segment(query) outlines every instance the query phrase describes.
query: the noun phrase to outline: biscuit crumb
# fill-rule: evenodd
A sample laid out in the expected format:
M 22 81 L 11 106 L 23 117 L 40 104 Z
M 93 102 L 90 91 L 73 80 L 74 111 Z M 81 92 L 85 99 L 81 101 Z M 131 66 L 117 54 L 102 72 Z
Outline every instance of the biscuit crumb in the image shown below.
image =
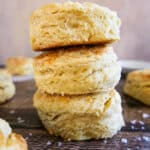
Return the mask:
M 143 135 L 142 139 L 147 142 L 150 142 L 150 137 L 144 136 Z
M 32 136 L 32 133 L 30 131 L 29 136 Z
M 47 146 L 51 145 L 51 141 L 47 141 L 47 145 L 46 143 Z
M 59 147 L 63 145 L 62 144 L 61 142 L 58 142 L 58 145 Z
M 143 126 L 140 128 L 143 130 L 146 128 Z
M 131 120 L 130 123 L 134 125 L 138 122 L 135 120 Z
M 145 120 L 146 119 L 150 117 L 150 115 L 146 113 L 143 113 L 142 116 Z
M 20 117 L 17 118 L 18 123 L 23 123 L 25 121 Z
M 121 141 L 121 143 L 127 144 L 128 142 L 129 141 L 125 138 L 122 138 Z
M 106 144 L 107 142 L 107 140 L 102 141 Z
M 136 137 L 136 141 L 141 141 L 143 139 L 140 137 Z
M 144 125 L 144 122 L 143 121 L 139 121 L 140 126 L 141 125 Z
M 131 128 L 133 130 L 136 128 L 132 125 Z
M 9 113 L 11 114 L 15 114 L 15 110 L 10 110 Z
M 25 137 L 26 142 L 29 138 L 30 137 Z

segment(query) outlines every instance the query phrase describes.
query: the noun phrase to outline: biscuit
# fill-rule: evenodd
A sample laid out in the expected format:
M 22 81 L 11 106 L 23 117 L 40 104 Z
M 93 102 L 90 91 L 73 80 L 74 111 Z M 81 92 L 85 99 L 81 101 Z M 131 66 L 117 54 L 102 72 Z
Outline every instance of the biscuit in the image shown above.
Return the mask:
M 115 90 L 108 92 L 104 93 L 90 94 L 86 95 L 70 96 L 65 96 L 51 95 L 41 92 L 39 89 L 34 96 L 34 105 L 38 112 L 40 118 L 47 129 L 51 135 L 60 136 L 67 140 L 80 140 L 95 139 L 112 137 L 114 135 L 120 130 L 124 123 L 122 115 L 121 100 L 119 94 Z
M 150 106 L 150 69 L 146 69 L 148 70 L 139 70 L 131 72 L 128 74 L 124 89 L 124 92 L 128 95 L 136 99 L 145 104 Z
M 0 69 L 0 104 L 3 103 L 8 100 L 12 98 L 15 94 L 15 86 L 13 82 L 12 81 L 11 75 L 4 69 Z
M 7 70 L 13 75 L 28 75 L 33 74 L 33 59 L 31 58 L 19 56 L 17 57 L 12 57 L 8 58 L 6 65 L 7 66 Z
M 120 39 L 120 26 L 121 22 L 117 15 L 117 13 L 105 7 L 92 3 L 65 2 L 67 3 L 60 3 L 50 4 L 45 6 L 33 12 L 30 22 L 30 36 L 32 47 L 35 51 L 46 50 L 52 48 L 58 47 L 82 45 L 102 44 L 111 43 Z
M 66 94 L 70 95 L 79 94 L 84 94 L 102 91 L 106 91 L 111 89 L 115 87 L 118 82 L 120 78 L 121 68 L 117 61 L 117 57 L 113 51 L 112 47 L 89 46 L 87 47 L 74 47 L 66 49 L 61 49 L 42 54 L 34 59 L 34 63 L 35 80 L 37 85 L 39 89 L 45 91 L 50 94 Z
M 0 150 L 27 150 L 28 148 L 27 149 L 27 144 L 25 140 L 21 135 L 14 133 L 12 133 L 12 130 L 8 123 L 4 120 L 0 119 Z

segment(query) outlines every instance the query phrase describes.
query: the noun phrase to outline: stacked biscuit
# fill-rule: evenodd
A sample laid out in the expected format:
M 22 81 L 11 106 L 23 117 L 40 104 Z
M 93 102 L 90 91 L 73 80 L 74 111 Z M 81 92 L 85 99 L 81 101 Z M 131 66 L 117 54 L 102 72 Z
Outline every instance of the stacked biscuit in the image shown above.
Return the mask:
M 34 65 L 35 79 L 38 89 L 34 96 L 34 104 L 44 125 L 48 130 L 50 134 L 63 137 L 64 139 L 71 140 L 84 140 L 93 138 L 97 139 L 111 137 L 124 125 L 122 114 L 121 101 L 119 94 L 114 89 L 120 78 L 121 68 L 117 61 L 117 57 L 112 47 L 102 45 L 119 40 L 119 35 L 120 19 L 118 18 L 116 13 L 104 7 L 91 3 L 78 3 L 69 2 L 61 4 L 51 4 L 43 7 L 32 14 L 30 25 L 30 34 L 32 42 L 32 46 L 35 51 L 42 51 L 43 53 L 34 59 Z

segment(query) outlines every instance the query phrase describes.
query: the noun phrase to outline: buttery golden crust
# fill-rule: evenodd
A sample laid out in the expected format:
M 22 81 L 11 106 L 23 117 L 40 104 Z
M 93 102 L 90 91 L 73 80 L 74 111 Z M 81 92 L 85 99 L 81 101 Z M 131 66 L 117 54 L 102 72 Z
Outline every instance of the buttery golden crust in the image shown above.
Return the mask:
M 6 150 L 8 149 L 9 150 L 9 149 L 20 150 L 27 150 L 28 148 L 27 149 L 27 144 L 25 140 L 21 135 L 15 133 L 11 133 L 13 134 L 9 134 L 11 135 L 9 136 L 7 141 Z
M 143 70 L 137 70 L 129 73 L 127 78 L 130 80 L 133 80 L 137 82 L 146 82 L 144 81 L 149 82 L 150 82 L 150 69 L 147 69 Z
M 8 100 L 12 98 L 15 94 L 15 86 L 13 82 L 12 81 L 11 75 L 9 74 L 7 70 L 3 69 L 0 69 L 0 104 L 3 103 Z
M 83 113 L 88 114 L 92 114 L 92 113 L 96 115 L 100 114 L 107 110 L 112 102 L 111 98 L 115 95 L 115 91 L 111 91 L 104 93 L 106 92 L 92 94 L 82 95 L 74 95 L 67 96 L 51 95 L 44 93 L 41 91 L 39 90 L 35 93 L 34 98 L 34 103 L 35 107 L 41 109 L 39 110 L 43 110 L 48 113 L 50 112 L 63 113 L 67 112 L 70 113 L 76 113 L 80 114 Z
M 75 47 L 67 49 L 60 49 L 56 51 L 51 51 L 47 53 L 42 54 L 34 59 L 34 64 L 35 80 L 37 85 L 40 90 L 45 91 L 50 94 L 59 94 L 74 95 L 92 93 L 109 90 L 115 87 L 118 82 L 120 78 L 121 68 L 117 60 L 117 56 L 113 51 L 113 47 L 107 47 L 93 46 L 87 47 Z
M 150 69 L 146 69 L 148 70 L 139 70 L 131 72 L 128 74 L 124 89 L 124 92 L 128 95 L 129 95 L 145 104 L 150 106 Z
M 27 144 L 25 140 L 21 135 L 14 133 L 12 133 L 11 128 L 8 123 L 4 120 L 0 119 L 0 150 L 27 150 L 28 148 L 27 149 Z
M 6 140 L 1 130 L 0 131 L 0 150 L 5 150 Z
M 87 59 L 90 58 L 90 62 L 102 57 L 102 56 L 111 51 L 111 52 L 113 51 L 113 47 L 107 46 L 80 46 L 78 47 L 72 47 L 68 48 L 54 49 L 51 51 L 43 53 L 35 58 L 35 60 L 37 64 L 37 66 L 48 65 L 53 65 L 59 64 L 60 66 L 63 62 L 68 63 L 66 62 L 72 61 L 72 63 L 77 62 L 79 64 L 85 62 L 87 62 Z M 67 60 L 69 59 L 69 61 Z
M 67 3 L 58 3 L 46 5 L 39 9 L 33 12 L 30 22 L 30 36 L 33 50 L 46 50 L 51 48 L 67 46 L 71 46 L 91 44 L 103 44 L 110 43 L 116 41 L 120 39 L 120 32 L 119 30 L 121 22 L 116 13 L 107 8 L 99 6 L 99 5 L 92 3 L 65 2 Z
M 16 57 L 12 57 L 8 58 L 6 65 L 7 66 L 7 70 L 13 75 L 26 75 L 33 74 L 33 59 L 28 57 L 25 57 L 20 56 Z
M 60 136 L 65 139 L 70 140 L 80 140 L 105 138 L 111 137 L 116 134 L 118 130 L 120 130 L 124 123 L 122 115 L 121 102 L 119 94 L 114 90 L 110 92 L 93 94 L 76 96 L 55 96 L 49 95 L 38 90 L 34 96 L 34 104 L 43 123 L 48 130 L 51 135 Z

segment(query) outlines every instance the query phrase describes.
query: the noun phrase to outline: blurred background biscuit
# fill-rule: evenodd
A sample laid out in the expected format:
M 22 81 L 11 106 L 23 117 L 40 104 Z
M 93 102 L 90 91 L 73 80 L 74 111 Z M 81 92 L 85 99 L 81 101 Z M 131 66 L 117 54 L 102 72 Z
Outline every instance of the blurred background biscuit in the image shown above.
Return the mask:
M 128 74 L 124 89 L 124 91 L 127 95 L 131 96 L 136 99 L 143 103 L 149 105 L 150 107 L 150 69 L 146 69 L 148 70 L 139 70 L 131 72 Z
M 6 65 L 7 69 L 9 72 L 10 73 L 13 75 L 28 75 L 33 74 L 33 59 L 28 57 L 19 56 L 17 57 L 11 57 L 7 59 Z
M 37 85 L 40 90 L 45 91 L 50 94 L 69 94 L 67 95 L 76 94 L 84 94 L 102 91 L 106 91 L 111 89 L 115 87 L 118 82 L 120 78 L 121 68 L 117 60 L 117 55 L 113 52 L 113 48 L 111 47 L 89 46 L 87 47 L 73 47 L 72 48 L 55 50 L 42 54 L 38 56 L 34 59 L 34 64 L 35 80 Z
M 14 83 L 12 81 L 11 75 L 9 74 L 7 70 L 3 69 L 0 69 L 0 104 L 3 103 L 8 100 L 12 98 L 15 94 L 16 89 Z

